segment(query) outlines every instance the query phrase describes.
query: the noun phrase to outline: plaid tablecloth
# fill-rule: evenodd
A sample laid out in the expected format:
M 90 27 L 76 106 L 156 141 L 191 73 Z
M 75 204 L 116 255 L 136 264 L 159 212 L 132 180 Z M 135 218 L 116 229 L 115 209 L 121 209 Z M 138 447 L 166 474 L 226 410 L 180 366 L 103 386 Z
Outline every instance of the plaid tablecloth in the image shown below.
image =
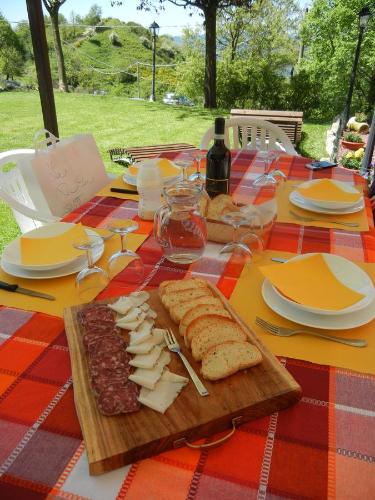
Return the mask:
M 303 396 L 301 402 L 289 409 L 241 426 L 230 441 L 220 448 L 202 452 L 185 448 L 169 452 L 98 477 L 89 477 L 84 446 L 74 406 L 69 354 L 62 319 L 47 315 L 3 307 L 0 311 L 0 499 L 7 499 L 104 499 L 120 498 L 143 499 L 181 499 L 306 498 L 369 499 L 375 497 L 375 377 L 330 367 L 284 358 L 279 359 L 302 386 Z M 352 233 L 334 229 L 306 228 L 293 224 L 275 224 L 268 245 L 268 249 L 301 253 L 312 251 L 332 252 L 360 261 L 375 262 L 375 237 L 372 223 L 369 233 Z M 241 269 L 230 260 L 215 261 L 213 244 L 209 244 L 203 259 L 190 266 L 176 266 L 165 261 L 158 246 L 151 235 L 139 250 L 148 271 L 145 286 L 156 286 L 163 280 L 191 273 L 209 278 L 230 298 Z M 136 218 L 136 202 L 111 198 L 96 197 L 65 219 L 95 227 L 104 226 L 110 218 Z M 303 168 L 307 160 L 299 157 L 283 157 L 281 164 L 289 179 L 304 179 L 330 175 L 336 178 L 362 182 L 350 172 L 339 169 L 315 173 Z M 240 188 L 255 174 L 253 152 L 241 152 L 233 157 L 233 189 Z M 120 274 L 100 296 L 104 297 L 124 293 L 130 289 Z M 140 221 L 140 233 L 151 234 L 153 224 Z

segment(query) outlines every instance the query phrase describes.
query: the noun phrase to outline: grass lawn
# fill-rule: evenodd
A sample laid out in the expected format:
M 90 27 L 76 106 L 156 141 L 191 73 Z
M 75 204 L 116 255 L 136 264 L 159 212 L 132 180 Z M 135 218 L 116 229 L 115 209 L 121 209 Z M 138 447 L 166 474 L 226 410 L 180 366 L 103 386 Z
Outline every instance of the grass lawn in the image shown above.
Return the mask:
M 111 163 L 107 150 L 114 147 L 147 145 L 182 142 L 198 145 L 205 130 L 212 125 L 215 116 L 223 115 L 228 116 L 228 111 L 222 110 L 212 111 L 197 107 L 180 107 L 142 101 L 135 101 L 113 96 L 94 96 L 86 94 L 73 94 L 55 93 L 55 97 L 60 137 L 67 137 L 74 134 L 91 132 L 94 136 L 107 169 L 112 172 L 121 173 L 122 169 Z M 18 148 L 31 148 L 34 133 L 44 127 L 38 92 L 0 92 L 0 151 Z M 325 135 L 329 123 L 313 123 L 305 122 L 303 126 L 303 139 L 299 147 L 300 153 L 306 156 L 317 158 L 325 156 Z M 19 232 L 8 206 L 0 202 L 0 254 L 4 245 L 15 237 Z

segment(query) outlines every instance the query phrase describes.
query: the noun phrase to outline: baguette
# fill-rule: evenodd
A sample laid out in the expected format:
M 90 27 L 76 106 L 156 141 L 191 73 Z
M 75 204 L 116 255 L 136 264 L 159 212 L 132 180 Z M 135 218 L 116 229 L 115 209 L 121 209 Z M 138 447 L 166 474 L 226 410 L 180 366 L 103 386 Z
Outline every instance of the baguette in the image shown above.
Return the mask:
M 208 304 L 215 305 L 221 308 L 222 302 L 218 298 L 211 296 L 203 296 L 192 300 L 188 300 L 177 304 L 171 307 L 169 311 L 171 318 L 175 323 L 179 323 L 182 319 L 185 314 L 192 309 L 197 306 L 201 304 Z
M 193 308 L 188 311 L 183 317 L 180 322 L 179 331 L 182 336 L 186 336 L 185 335 L 187 328 L 192 321 L 197 318 L 206 314 L 217 314 L 224 317 L 231 317 L 225 308 L 221 304 L 220 306 L 209 304 L 204 303 Z M 187 344 L 185 338 L 185 343 Z
M 229 340 L 247 342 L 247 335 L 237 322 L 232 319 L 221 316 L 217 314 L 207 314 L 197 318 L 191 322 L 187 330 L 186 334 L 191 343 L 191 347 L 193 358 L 197 361 L 201 361 L 205 353 L 212 347 Z
M 207 287 L 201 288 L 191 288 L 183 290 L 176 291 L 170 294 L 164 293 L 161 299 L 164 306 L 169 310 L 174 305 L 178 304 L 182 302 L 204 296 L 212 296 L 211 290 Z
M 240 370 L 251 367 L 261 362 L 262 356 L 258 348 L 247 342 L 227 341 L 209 349 L 203 357 L 202 364 L 202 374 L 205 379 L 210 380 L 218 380 L 224 378 L 233 374 Z

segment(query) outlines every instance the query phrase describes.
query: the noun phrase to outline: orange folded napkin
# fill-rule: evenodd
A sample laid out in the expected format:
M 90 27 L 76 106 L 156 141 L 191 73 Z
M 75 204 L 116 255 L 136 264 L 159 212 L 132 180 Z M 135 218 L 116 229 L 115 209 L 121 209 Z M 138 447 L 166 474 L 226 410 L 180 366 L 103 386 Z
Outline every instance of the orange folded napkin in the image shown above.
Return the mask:
M 158 159 L 157 164 L 160 170 L 162 177 L 169 177 L 177 175 L 179 175 L 180 171 L 180 169 L 173 165 L 172 162 L 167 159 Z M 133 176 L 136 176 L 138 172 L 138 166 L 136 165 L 132 165 L 128 167 L 128 173 Z
M 297 303 L 311 307 L 329 310 L 340 310 L 354 304 L 365 297 L 364 295 L 352 290 L 340 282 L 334 275 L 327 264 L 322 254 L 317 254 L 298 260 L 278 265 L 261 266 L 260 269 L 264 276 L 269 279 L 273 286 L 277 288 L 284 295 Z
M 304 197 L 304 198 L 319 201 L 348 202 L 355 202 L 359 201 L 363 194 L 359 192 L 353 193 L 345 191 L 338 185 L 330 179 L 322 179 L 317 182 L 314 182 L 311 186 L 307 187 L 303 187 L 299 186 L 296 191 Z
M 52 265 L 69 261 L 83 254 L 82 250 L 75 249 L 73 246 L 73 241 L 89 239 L 81 223 L 73 226 L 63 233 L 55 236 L 40 238 L 31 238 L 26 236 L 20 237 L 21 263 L 24 265 Z

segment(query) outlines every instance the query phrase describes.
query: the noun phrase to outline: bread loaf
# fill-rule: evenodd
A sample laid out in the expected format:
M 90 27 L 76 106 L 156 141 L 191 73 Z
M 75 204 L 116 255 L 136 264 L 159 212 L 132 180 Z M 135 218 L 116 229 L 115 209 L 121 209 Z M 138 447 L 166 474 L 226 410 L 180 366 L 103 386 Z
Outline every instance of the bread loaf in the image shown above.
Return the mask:
M 219 380 L 235 373 L 240 370 L 251 367 L 261 362 L 262 356 L 258 348 L 247 342 L 227 341 L 209 349 L 203 357 L 202 364 L 202 374 L 205 379 L 212 380 Z
M 182 302 L 204 296 L 212 296 L 212 293 L 210 289 L 206 287 L 205 288 L 191 288 L 183 290 L 175 291 L 170 294 L 164 293 L 161 299 L 164 306 L 169 310 L 174 305 L 178 304 Z
M 185 336 L 186 330 L 190 323 L 195 319 L 206 314 L 217 314 L 224 317 L 232 317 L 222 305 L 202 304 L 191 309 L 185 314 L 181 320 L 179 327 L 179 331 L 182 336 Z M 186 345 L 188 344 L 185 339 Z
M 191 322 L 186 332 L 186 335 L 191 344 L 192 355 L 196 361 L 201 361 L 205 353 L 212 347 L 229 340 L 246 342 L 247 336 L 243 329 L 239 326 L 237 322 L 229 318 L 223 317 L 217 314 L 207 314 L 198 318 Z
M 161 283 L 159 287 L 159 292 L 161 296 L 165 294 L 174 293 L 172 292 L 183 290 L 194 288 L 203 288 L 207 287 L 206 281 L 198 278 L 185 278 L 185 279 L 170 281 L 166 282 L 166 285 L 164 285 L 165 282 Z
M 207 212 L 207 219 L 218 220 L 222 220 L 222 216 L 226 213 L 230 212 L 239 211 L 239 208 L 234 204 L 232 199 L 230 195 L 225 194 L 221 194 L 211 199 L 208 205 Z
M 183 317 L 188 311 L 201 304 L 210 304 L 215 305 L 219 307 L 222 306 L 220 299 L 212 296 L 203 296 L 192 300 L 188 300 L 172 306 L 169 310 L 170 315 L 172 319 L 175 323 L 179 323 Z

